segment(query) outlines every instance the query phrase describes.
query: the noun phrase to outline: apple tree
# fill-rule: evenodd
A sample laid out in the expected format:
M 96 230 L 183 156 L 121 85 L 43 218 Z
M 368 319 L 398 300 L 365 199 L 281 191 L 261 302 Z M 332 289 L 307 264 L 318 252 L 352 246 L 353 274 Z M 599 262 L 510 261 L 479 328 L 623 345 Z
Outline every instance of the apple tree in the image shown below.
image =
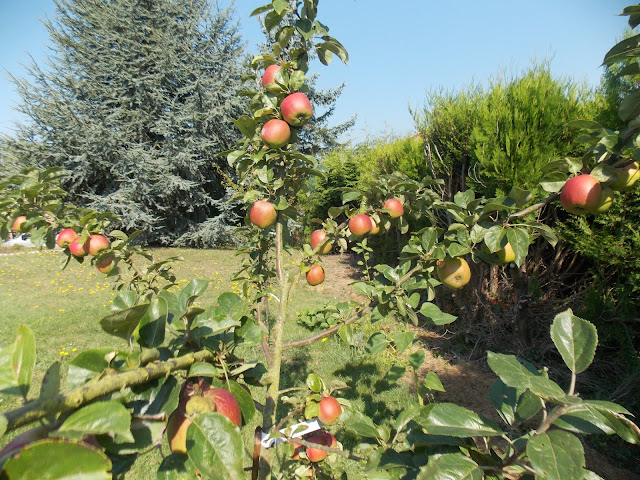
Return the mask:
M 257 55 L 251 62 L 248 111 L 234 122 L 243 136 L 234 149 L 224 153 L 243 190 L 237 196 L 247 205 L 245 261 L 236 278 L 244 281 L 244 294 L 222 293 L 208 309 L 193 306 L 209 282 L 193 280 L 177 292 L 168 289 L 176 283 L 167 262 L 155 262 L 123 232 L 109 229 L 113 216 L 76 209 L 62 202 L 54 171 L 29 171 L 2 184 L 3 234 L 18 216 L 26 216 L 20 230 L 32 232 L 37 245 L 53 246 L 59 229 L 72 229 L 80 249 L 61 242 L 68 260 L 103 262 L 110 254 L 115 267 L 108 272 L 119 290 L 112 312 L 100 321 L 101 328 L 129 344 L 125 349 L 100 348 L 83 352 L 71 361 L 62 392 L 59 365 L 49 367 L 37 398 L 29 397 L 36 356 L 34 332 L 21 325 L 14 342 L 0 351 L 0 391 L 24 398 L 24 406 L 0 414 L 0 436 L 24 426 L 38 424 L 15 438 L 0 452 L 4 478 L 25 478 L 44 471 L 50 478 L 80 477 L 101 478 L 125 474 L 134 457 L 168 440 L 170 451 L 157 469 L 157 478 L 374 478 L 378 479 L 511 478 L 527 475 L 542 479 L 600 478 L 585 468 L 585 455 L 579 435 L 594 433 L 614 434 L 631 443 L 640 443 L 640 431 L 624 407 L 608 401 L 584 399 L 576 390 L 576 377 L 590 366 L 598 343 L 596 327 L 567 310 L 556 315 L 549 334 L 571 375 L 568 386 L 555 382 L 552 372 L 511 355 L 488 352 L 487 362 L 498 378 L 487 393 L 502 421 L 500 425 L 454 403 L 433 403 L 430 392 L 444 387 L 433 371 L 422 381 L 417 374 L 425 354 L 415 346 L 415 327 L 448 324 L 457 319 L 433 303 L 440 291 L 465 288 L 475 262 L 522 264 L 533 241 L 539 237 L 553 245 L 558 241 L 552 229 L 537 220 L 536 212 L 560 198 L 564 206 L 582 214 L 596 214 L 607 206 L 609 189 L 621 182 L 629 186 L 623 169 L 639 157 L 634 135 L 638 101 L 624 99 L 629 128 L 615 133 L 588 122 L 579 123 L 591 144 L 585 157 L 553 163 L 541 185 L 549 194 L 545 199 L 518 188 L 499 198 L 480 197 L 472 190 L 456 192 L 451 202 L 441 199 L 434 179 L 411 180 L 401 173 L 385 176 L 366 192 L 348 188 L 297 257 L 292 255 L 291 227 L 300 214 L 297 202 L 309 193 L 311 179 L 325 174 L 317 159 L 296 149 L 296 139 L 314 110 L 305 94 L 307 70 L 314 57 L 327 66 L 335 55 L 346 64 L 348 51 L 317 18 L 318 0 L 275 0 L 253 11 L 276 38 L 272 54 Z M 408 370 L 415 382 L 415 402 L 395 418 L 379 424 L 340 398 L 341 382 L 326 382 L 313 372 L 303 385 L 286 392 L 282 390 L 283 359 L 287 352 L 336 334 L 347 344 L 358 326 L 394 317 L 396 330 L 375 332 L 367 341 L 367 351 L 373 354 L 388 350 L 396 362 L 386 378 L 395 382 Z M 322 266 L 322 257 L 331 247 L 363 253 L 364 276 L 352 286 L 366 301 L 334 307 L 332 325 L 305 338 L 284 341 L 289 304 L 300 277 L 317 286 L 334 273 Z M 410 236 L 395 265 L 369 262 L 367 238 L 393 226 Z M 262 348 L 264 362 L 245 362 L 239 348 Z M 593 176 L 590 186 L 571 193 L 568 177 Z M 112 237 L 108 247 L 91 252 L 91 235 Z M 359 442 L 348 452 L 339 441 L 343 431 L 351 431 Z M 608 54 L 638 55 L 629 41 Z M 256 425 L 250 447 L 241 432 Z M 135 254 L 148 261 L 142 268 L 134 259 Z M 635 24 L 636 8 L 625 11 Z M 287 15 L 296 17 L 294 25 L 282 21 Z M 408 219 L 421 228 L 410 232 Z

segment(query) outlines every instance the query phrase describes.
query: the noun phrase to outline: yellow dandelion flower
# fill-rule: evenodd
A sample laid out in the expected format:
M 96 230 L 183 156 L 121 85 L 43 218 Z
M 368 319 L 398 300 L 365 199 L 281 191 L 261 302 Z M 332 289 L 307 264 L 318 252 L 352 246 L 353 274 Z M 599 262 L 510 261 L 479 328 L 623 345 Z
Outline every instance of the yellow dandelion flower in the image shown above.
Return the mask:
M 70 351 L 75 352 L 77 351 L 77 348 L 71 348 L 73 349 Z
M 326 337 L 322 339 L 322 342 L 326 342 L 327 340 L 327 338 Z

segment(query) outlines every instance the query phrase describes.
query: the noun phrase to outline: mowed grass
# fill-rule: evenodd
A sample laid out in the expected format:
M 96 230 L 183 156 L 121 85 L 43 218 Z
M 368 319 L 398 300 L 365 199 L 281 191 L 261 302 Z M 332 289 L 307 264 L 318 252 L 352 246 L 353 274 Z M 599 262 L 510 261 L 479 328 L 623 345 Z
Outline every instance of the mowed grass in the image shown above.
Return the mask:
M 36 397 L 43 375 L 50 364 L 59 360 L 64 365 L 82 350 L 98 347 L 126 348 L 122 340 L 104 333 L 99 326 L 100 319 L 110 313 L 110 305 L 117 292 L 113 291 L 108 279 L 89 263 L 72 262 L 63 270 L 64 254 L 56 251 L 37 252 L 21 250 L 0 256 L 0 348 L 12 344 L 18 326 L 25 323 L 35 332 L 37 360 L 30 398 Z M 346 347 L 336 335 L 320 342 L 285 352 L 281 389 L 304 386 L 308 373 L 316 373 L 328 383 L 333 379 L 343 380 L 351 388 L 338 394 L 352 401 L 352 405 L 372 417 L 376 423 L 383 423 L 386 418 L 392 418 L 407 405 L 410 396 L 405 387 L 391 386 L 383 380 L 391 361 L 384 355 L 366 356 L 362 348 Z M 158 259 L 180 255 L 185 261 L 176 263 L 174 268 L 180 288 L 194 278 L 209 280 L 209 288 L 197 301 L 204 309 L 212 304 L 220 293 L 227 291 L 241 293 L 241 284 L 230 279 L 242 263 L 234 250 L 154 249 L 154 257 Z M 344 300 L 345 290 L 324 285 L 310 287 L 302 280 L 292 293 L 286 330 L 287 340 L 304 338 L 314 333 L 296 322 L 296 312 L 301 309 L 318 307 L 326 303 Z M 126 479 L 155 479 L 155 468 L 162 458 L 159 450 L 155 449 L 135 463 Z M 22 399 L 0 395 L 0 412 L 17 407 Z M 259 348 L 248 352 L 243 352 L 248 360 L 257 359 L 265 361 Z M 351 438 L 347 432 L 337 431 L 338 438 L 348 445 Z M 264 389 L 256 389 L 253 394 L 258 401 L 264 398 Z M 252 437 L 252 428 L 247 428 L 245 438 L 249 447 Z M 369 327 L 364 329 L 362 346 L 373 329 Z M 286 261 L 289 268 L 295 269 L 295 257 Z M 277 309 L 277 300 L 270 299 L 272 311 Z M 256 417 L 251 426 L 257 426 L 260 422 Z M 339 279 L 346 286 L 350 279 Z

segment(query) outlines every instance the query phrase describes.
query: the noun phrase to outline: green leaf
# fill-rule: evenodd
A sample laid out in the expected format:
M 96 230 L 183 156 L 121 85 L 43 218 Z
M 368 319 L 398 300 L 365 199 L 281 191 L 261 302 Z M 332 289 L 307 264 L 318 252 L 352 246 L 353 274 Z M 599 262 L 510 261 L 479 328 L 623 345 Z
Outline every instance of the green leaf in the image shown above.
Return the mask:
M 426 388 L 430 390 L 444 392 L 446 391 L 439 378 L 437 374 L 433 371 L 429 371 L 425 377 L 423 385 Z
M 494 252 L 500 250 L 506 246 L 507 240 L 505 239 L 506 233 L 506 229 L 501 225 L 497 225 L 492 227 L 485 233 L 484 237 L 484 241 L 488 248 L 489 248 L 490 252 Z
M 589 322 L 574 315 L 571 309 L 569 309 L 557 315 L 556 315 L 551 327 L 551 337 L 555 345 L 569 369 L 575 374 L 581 373 L 587 369 L 593 360 L 595 353 L 598 341 L 597 331 L 595 326 Z
M 508 386 L 500 379 L 498 379 L 489 387 L 489 398 L 492 404 L 500 416 L 507 424 L 512 425 L 515 421 L 515 411 L 518 395 L 516 388 Z
M 300 70 L 296 70 L 291 74 L 289 84 L 289 88 L 292 90 L 300 90 L 304 86 L 305 80 L 305 76 L 304 72 Z
M 342 193 L 342 203 L 345 204 L 351 201 L 356 200 L 361 198 L 362 196 L 361 192 L 354 190 L 350 190 Z
M 396 348 L 399 353 L 403 352 L 406 348 L 412 344 L 416 333 L 409 331 L 396 331 L 393 335 L 393 340 L 395 344 Z
M 323 382 L 316 374 L 312 373 L 308 375 L 306 382 L 307 385 L 312 392 L 317 393 L 321 392 L 323 388 Z
M 58 430 L 65 437 L 77 440 L 81 439 L 85 434 L 106 434 L 121 442 L 132 442 L 133 438 L 131 434 L 131 416 L 125 407 L 120 403 L 116 401 L 102 401 L 87 405 L 72 413 L 63 423 Z
M 408 355 L 408 360 L 411 366 L 417 371 L 424 361 L 425 357 L 425 351 L 423 350 L 418 350 Z
M 139 326 L 139 342 L 143 347 L 154 348 L 161 346 L 163 344 L 165 337 L 166 324 L 168 319 L 169 311 L 168 303 L 166 299 L 162 297 L 156 297 L 151 302 L 149 307 L 141 319 Z
M 529 235 L 526 229 L 522 228 L 511 228 L 506 231 L 507 239 L 514 251 L 516 257 L 515 262 L 518 267 L 524 264 L 528 252 L 529 242 Z
M 377 428 L 372 419 L 357 410 L 349 409 L 342 413 L 341 419 L 345 428 L 350 430 L 357 434 L 367 438 L 374 438 L 379 439 L 381 438 L 380 433 Z
M 118 455 L 132 455 L 144 452 L 154 446 L 161 444 L 163 435 L 166 428 L 166 421 L 161 420 L 133 419 L 131 423 L 131 427 L 132 441 L 119 443 L 112 441 L 110 437 L 100 437 L 99 442 L 108 453 Z
M 130 308 L 125 309 L 104 317 L 100 322 L 101 327 L 105 332 L 123 339 L 128 342 L 130 339 L 140 320 L 144 315 L 149 306 L 149 303 L 143 303 Z
M 36 352 L 35 338 L 33 333 L 29 327 L 25 325 L 20 325 L 17 330 L 16 338 L 10 355 L 11 383 L 19 389 L 21 395 L 25 396 L 29 393 L 34 366 L 35 368 Z M 0 378 L 0 389 L 4 389 L 3 382 Z M 0 361 L 0 365 L 5 362 Z M 0 376 L 4 376 L 1 372 Z M 0 359 L 2 354 L 0 352 Z
M 379 353 L 385 350 L 389 342 L 385 336 L 385 335 L 380 332 L 376 332 L 369 338 L 365 347 L 366 354 L 374 354 Z
M 101 373 L 109 366 L 109 362 L 105 359 L 107 355 L 115 353 L 112 348 L 104 347 L 103 348 L 93 349 L 83 351 L 70 361 L 66 380 L 68 388 L 74 388 L 80 386 Z
M 202 414 L 193 419 L 187 430 L 186 443 L 189 457 L 202 476 L 214 479 L 225 479 L 229 478 L 238 479 L 245 478 L 244 469 L 244 446 L 240 431 L 231 421 L 221 414 L 215 412 Z
M 220 370 L 210 363 L 204 362 L 196 362 L 191 365 L 187 377 L 200 377 L 198 376 L 214 378 L 221 374 Z
M 47 439 L 33 443 L 21 450 L 20 455 L 11 458 L 5 463 L 3 471 L 3 478 L 12 479 L 70 480 L 80 479 L 85 480 L 108 480 L 112 478 L 111 472 L 111 463 L 108 457 L 101 451 L 93 447 L 68 441 Z
M 473 460 L 459 453 L 449 453 L 447 454 L 439 454 L 430 456 L 427 465 L 421 468 L 416 480 L 482 480 L 483 476 L 483 472 Z
M 234 381 L 229 381 L 228 384 L 229 390 L 238 402 L 243 418 L 243 424 L 248 424 L 255 414 L 256 410 L 254 402 L 249 392 L 243 388 L 240 384 Z
M 253 138 L 256 132 L 256 123 L 254 119 L 246 115 L 241 116 L 233 122 L 243 135 L 248 138 Z
M 287 0 L 273 0 L 272 3 L 273 8 L 279 15 L 283 15 L 286 11 L 289 6 L 289 1 Z
M 491 421 L 477 414 L 458 405 L 450 403 L 440 403 L 438 404 L 431 404 L 424 408 L 422 414 L 416 418 L 416 422 L 426 429 L 428 434 L 458 437 L 487 436 L 497 436 L 503 433 L 501 429 Z
M 50 365 L 45 374 L 41 385 L 39 399 L 52 398 L 60 393 L 60 370 L 61 364 L 58 360 Z
M 430 302 L 426 302 L 421 305 L 420 313 L 436 325 L 444 325 L 449 324 L 456 320 L 457 317 L 443 312 L 434 304 Z
M 475 192 L 470 189 L 465 191 L 458 191 L 454 196 L 454 203 L 459 206 L 463 208 L 467 208 L 467 205 L 475 199 Z
M 537 478 L 548 480 L 557 480 L 578 479 L 582 478 L 585 461 L 583 446 L 579 439 L 570 433 L 560 430 L 552 430 L 548 432 L 534 436 L 527 442 L 526 451 L 532 466 L 536 472 Z
M 517 360 L 516 356 L 496 353 L 492 352 L 487 352 L 488 362 L 490 367 L 502 380 L 506 385 L 516 388 L 523 389 L 529 389 L 537 395 L 546 399 L 556 399 L 565 397 L 563 390 L 553 381 L 538 372 L 533 372 Z
M 395 384 L 404 374 L 406 370 L 405 366 L 399 365 L 393 365 L 387 373 L 384 378 L 388 382 L 391 384 Z
M 180 292 L 178 299 L 179 306 L 182 312 L 186 312 L 187 310 L 192 304 L 194 300 L 205 292 L 209 284 L 209 280 L 199 279 L 192 279 L 190 283 Z

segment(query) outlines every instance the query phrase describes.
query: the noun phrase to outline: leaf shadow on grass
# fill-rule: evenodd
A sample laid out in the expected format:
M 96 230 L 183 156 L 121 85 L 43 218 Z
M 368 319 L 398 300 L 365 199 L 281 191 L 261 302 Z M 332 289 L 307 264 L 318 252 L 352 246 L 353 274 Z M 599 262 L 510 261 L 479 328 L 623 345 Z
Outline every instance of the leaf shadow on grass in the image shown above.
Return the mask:
M 348 362 L 340 369 L 335 371 L 334 374 L 342 378 L 344 382 L 352 388 L 342 391 L 342 395 L 345 399 L 354 401 L 358 399 L 364 403 L 364 414 L 368 416 L 377 424 L 382 424 L 388 419 L 394 417 L 398 413 L 389 408 L 387 402 L 380 399 L 376 399 L 374 395 L 390 389 L 392 386 L 383 378 L 383 374 L 375 363 L 364 360 Z

